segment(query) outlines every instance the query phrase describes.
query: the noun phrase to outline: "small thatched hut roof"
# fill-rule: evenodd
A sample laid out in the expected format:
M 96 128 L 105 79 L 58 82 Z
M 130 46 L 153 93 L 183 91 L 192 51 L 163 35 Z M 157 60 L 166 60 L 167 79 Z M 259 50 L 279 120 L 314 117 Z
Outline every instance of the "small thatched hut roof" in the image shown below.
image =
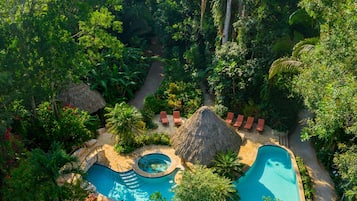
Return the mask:
M 93 113 L 104 107 L 106 103 L 104 99 L 98 91 L 92 90 L 90 88 L 87 84 L 80 82 L 82 83 L 74 84 L 70 84 L 66 90 L 59 94 L 58 99 L 64 104 L 70 104 L 70 105 L 89 112 L 89 113 Z
M 183 158 L 183 159 L 194 163 L 198 162 L 204 165 L 210 165 L 212 161 L 218 152 L 225 152 L 229 150 L 237 152 L 239 151 L 242 141 L 240 137 L 233 128 L 226 124 L 224 120 L 218 116 L 205 105 L 198 110 L 182 125 L 178 129 L 171 139 L 171 142 L 176 154 Z

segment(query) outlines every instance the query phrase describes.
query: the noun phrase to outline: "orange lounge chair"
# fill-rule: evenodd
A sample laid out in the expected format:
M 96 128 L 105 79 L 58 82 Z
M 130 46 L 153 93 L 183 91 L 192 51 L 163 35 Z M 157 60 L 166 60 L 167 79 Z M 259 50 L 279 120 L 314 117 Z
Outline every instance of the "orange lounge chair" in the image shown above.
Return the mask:
M 227 115 L 226 120 L 225 120 L 227 124 L 232 124 L 233 119 L 234 117 L 234 113 L 232 112 L 228 112 Z
M 238 116 L 233 126 L 237 128 L 240 128 L 242 125 L 244 120 L 244 116 L 240 114 L 238 114 Z
M 254 121 L 254 117 L 249 116 L 247 119 L 247 120 L 244 127 L 245 129 L 250 130 L 252 128 Z
M 161 111 L 160 114 L 160 121 L 161 121 L 163 125 L 165 125 L 169 124 L 169 120 L 168 120 L 166 111 Z
M 256 129 L 258 132 L 263 132 L 264 130 L 264 128 L 265 120 L 260 118 L 259 117 L 258 122 Z
M 173 120 L 175 125 L 181 125 L 182 121 L 180 115 L 180 111 L 173 111 Z

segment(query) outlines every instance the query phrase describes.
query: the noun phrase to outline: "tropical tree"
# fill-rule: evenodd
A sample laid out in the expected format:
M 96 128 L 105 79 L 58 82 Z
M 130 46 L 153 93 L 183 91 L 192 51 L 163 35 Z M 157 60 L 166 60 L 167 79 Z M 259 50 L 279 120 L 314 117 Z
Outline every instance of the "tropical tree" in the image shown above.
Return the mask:
M 342 194 L 342 199 L 340 200 L 345 200 L 345 199 L 349 201 L 356 200 L 357 198 L 357 145 L 353 145 L 349 147 L 348 148 L 346 144 L 339 144 L 340 153 L 336 153 L 334 159 L 334 166 L 338 169 L 338 173 L 343 181 L 340 184 L 340 188 L 344 189 L 344 192 Z
M 7 35 L 1 48 L 6 57 L 0 58 L 1 66 L 2 71 L 10 73 L 12 81 L 12 92 L 17 95 L 19 99 L 24 99 L 26 103 L 32 103 L 31 107 L 34 109 L 37 103 L 44 99 L 53 101 L 58 91 L 64 87 L 68 81 L 77 80 L 87 71 L 85 61 L 80 61 L 83 55 L 71 35 L 73 30 L 68 24 L 74 17 L 73 13 L 68 12 L 70 2 L 66 1 L 38 1 L 29 3 L 28 1 L 9 1 L 7 5 L 1 8 L 3 12 L 4 18 L 1 25 Z M 70 4 L 75 8 L 79 4 Z
M 195 165 L 193 171 L 185 170 L 183 173 L 181 183 L 175 188 L 173 190 L 175 194 L 174 196 L 174 200 L 179 201 L 209 200 L 239 200 L 239 196 L 235 187 L 229 179 L 220 176 L 216 174 L 212 170 L 200 165 Z
M 97 129 L 99 124 L 98 116 L 92 116 L 87 112 L 71 106 L 66 106 L 55 109 L 50 102 L 42 102 L 36 109 L 36 115 L 31 115 L 32 118 L 26 119 L 26 117 L 21 120 L 21 123 L 26 124 L 26 129 L 21 130 L 19 127 L 14 127 L 20 134 L 30 140 L 29 147 L 36 146 L 46 150 L 50 147 L 53 142 L 62 142 L 66 151 L 72 151 L 73 147 L 77 147 L 81 145 L 86 141 L 95 138 Z
M 301 135 L 303 139 L 313 141 L 317 151 L 318 156 L 328 169 L 338 168 L 339 174 L 335 175 L 336 188 L 340 195 L 345 198 L 351 195 L 352 201 L 354 195 L 349 193 L 355 191 L 355 186 L 348 184 L 353 184 L 348 178 L 355 178 L 355 171 L 346 171 L 345 167 L 350 167 L 354 166 L 354 156 L 352 152 L 338 146 L 339 142 L 351 148 L 356 144 L 357 122 L 355 118 L 357 114 L 356 99 L 357 95 L 356 86 L 357 86 L 355 66 L 357 65 L 356 21 L 352 19 L 357 18 L 357 6 L 354 1 L 350 0 L 341 2 L 332 1 L 328 2 L 302 0 L 300 4 L 310 15 L 322 22 L 320 32 L 320 41 L 311 53 L 301 59 L 307 67 L 302 70 L 295 79 L 295 90 L 303 97 L 305 106 L 314 113 L 314 117 L 308 120 L 308 124 Z M 340 13 L 337 17 L 332 13 Z M 340 166 L 335 162 L 342 163 Z
M 135 135 L 142 133 L 144 126 L 140 112 L 133 107 L 128 105 L 124 102 L 117 104 L 112 108 L 107 106 L 105 109 L 107 113 L 105 114 L 106 120 L 106 125 L 109 132 L 117 136 L 118 136 L 118 144 L 126 147 L 130 147 L 134 145 L 135 141 Z
M 286 57 L 280 58 L 274 61 L 271 65 L 269 72 L 269 79 L 272 79 L 276 74 L 287 73 L 294 73 L 299 71 L 303 67 L 303 63 L 300 58 L 304 55 L 302 54 L 307 54 L 312 51 L 319 40 L 319 38 L 308 38 L 299 42 L 294 46 L 291 57 Z
M 213 88 L 216 96 L 216 104 L 230 105 L 231 101 L 240 101 L 244 100 L 244 94 L 251 85 L 253 85 L 253 81 L 252 76 L 254 76 L 255 71 L 256 59 L 246 60 L 247 48 L 234 42 L 227 42 L 219 48 L 216 51 L 212 66 L 212 73 L 208 78 L 208 82 L 211 88 Z M 228 97 L 227 94 L 231 94 Z
M 75 164 L 77 159 L 67 154 L 58 143 L 54 143 L 51 148 L 47 153 L 40 149 L 35 149 L 30 152 L 28 158 L 21 161 L 19 167 L 12 170 L 9 178 L 5 182 L 3 191 L 4 195 L 4 200 L 53 200 L 57 201 L 62 200 L 73 200 L 84 199 L 87 194 L 85 190 L 79 187 L 80 181 L 76 184 L 74 183 L 69 183 L 59 184 L 58 182 L 61 177 L 70 173 L 78 174 L 82 174 L 80 170 L 76 168 Z
M 244 165 L 238 161 L 240 160 L 240 159 L 235 152 L 231 151 L 229 151 L 225 153 L 222 152 L 217 154 L 213 162 L 214 162 L 213 169 L 214 167 L 215 172 L 224 177 L 226 177 L 232 180 L 234 180 L 240 175 L 244 175 L 243 169 Z

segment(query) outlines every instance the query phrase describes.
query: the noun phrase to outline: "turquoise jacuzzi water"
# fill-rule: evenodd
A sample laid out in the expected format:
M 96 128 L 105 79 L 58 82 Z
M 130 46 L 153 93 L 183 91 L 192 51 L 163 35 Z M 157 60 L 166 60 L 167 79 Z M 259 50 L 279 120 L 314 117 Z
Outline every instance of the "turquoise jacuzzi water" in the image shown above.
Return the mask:
M 97 192 L 102 194 L 111 199 L 121 201 L 121 200 L 130 201 L 148 201 L 151 194 L 156 192 L 160 192 L 163 197 L 169 200 L 173 197 L 173 193 L 169 190 L 175 185 L 174 178 L 177 171 L 165 176 L 156 178 L 146 178 L 141 176 L 137 174 L 132 170 L 127 172 L 120 173 L 112 170 L 102 165 L 94 164 L 87 172 L 86 180 L 92 183 L 96 188 Z
M 237 188 L 242 201 L 262 201 L 264 197 L 269 197 L 273 200 L 276 198 L 283 201 L 299 201 L 299 190 L 295 171 L 292 165 L 291 158 L 288 152 L 280 147 L 267 145 L 259 148 L 256 160 L 250 169 L 246 173 L 245 175 L 235 182 Z
M 151 173 L 157 173 L 164 172 L 168 169 L 171 164 L 171 161 L 169 157 L 163 154 L 153 153 L 155 154 L 148 154 L 141 157 L 138 162 L 138 167 L 145 172 L 150 174 Z

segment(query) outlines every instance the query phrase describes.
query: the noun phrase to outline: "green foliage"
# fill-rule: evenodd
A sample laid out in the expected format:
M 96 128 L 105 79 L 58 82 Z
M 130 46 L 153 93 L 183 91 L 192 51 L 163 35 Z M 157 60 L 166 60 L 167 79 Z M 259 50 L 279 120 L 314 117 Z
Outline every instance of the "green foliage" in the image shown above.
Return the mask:
M 337 171 L 345 171 L 344 166 L 352 167 L 354 161 L 342 159 L 344 155 L 332 155 L 336 152 L 344 152 L 336 145 L 340 143 L 350 146 L 356 143 L 356 131 L 357 126 L 355 118 L 357 112 L 356 105 L 356 74 L 355 67 L 357 63 L 356 47 L 356 20 L 355 22 L 357 6 L 354 1 L 343 1 L 345 2 L 333 1 L 324 2 L 318 1 L 308 1 L 302 0 L 300 4 L 306 9 L 309 14 L 321 22 L 320 37 L 320 42 L 313 51 L 300 59 L 307 65 L 295 79 L 295 89 L 304 98 L 304 103 L 309 110 L 314 113 L 314 118 L 308 120 L 308 127 L 304 130 L 302 138 L 306 140 L 311 139 L 315 143 L 317 152 L 320 159 L 325 164 L 328 169 L 333 169 L 334 165 L 333 160 L 340 162 L 343 166 L 337 166 Z M 357 190 L 352 186 L 345 186 L 346 182 L 342 177 L 335 180 L 337 191 L 344 200 L 351 194 L 352 201 L 355 195 L 349 193 Z M 350 152 L 346 151 L 347 155 L 353 157 Z M 332 13 L 340 13 L 337 17 Z M 353 178 L 353 174 L 348 177 Z
M 220 176 L 212 172 L 212 170 L 200 165 L 195 165 L 193 171 L 185 170 L 182 177 L 181 183 L 175 188 L 173 190 L 175 194 L 174 196 L 174 200 L 179 201 L 209 200 L 239 200 L 239 196 L 235 187 L 229 179 Z
M 108 113 L 105 114 L 106 119 L 106 124 L 108 131 L 115 135 L 117 135 L 119 139 L 115 146 L 116 151 L 119 153 L 129 153 L 136 149 L 146 145 L 156 144 L 157 145 L 170 145 L 170 139 L 168 135 L 155 133 L 151 135 L 147 134 L 143 134 L 144 123 L 142 120 L 142 116 L 134 107 L 130 106 L 123 102 L 119 104 L 117 104 L 112 108 L 107 106 L 105 109 Z
M 228 110 L 229 109 L 225 106 L 221 104 L 215 104 L 213 108 L 213 110 L 218 116 L 223 117 L 227 114 Z
M 115 16 L 106 7 L 102 7 L 98 9 L 89 14 L 89 18 L 85 21 L 80 21 L 79 26 L 80 32 L 78 40 L 80 45 L 86 50 L 86 55 L 88 60 L 93 64 L 95 64 L 99 62 L 103 62 L 103 50 L 107 54 L 111 55 L 115 58 L 121 58 L 124 45 L 118 40 L 116 36 L 106 30 L 110 30 L 115 33 L 120 33 L 122 30 L 122 22 L 115 20 Z
M 173 82 L 169 83 L 167 90 L 165 92 L 168 102 L 168 106 L 174 110 L 179 110 L 184 114 L 192 114 L 201 106 L 202 102 L 202 91 L 201 91 L 196 83 L 187 83 L 180 81 L 182 82 Z
M 341 180 L 340 184 L 339 188 L 343 189 L 343 196 L 346 200 L 350 201 L 355 200 L 357 199 L 357 145 L 348 146 L 345 144 L 339 144 L 339 149 L 340 151 L 334 155 L 334 160 L 333 158 L 334 166 L 334 167 L 338 169 L 338 173 L 337 177 L 340 177 L 342 181 Z
M 170 109 L 169 108 L 167 104 L 167 100 L 159 96 L 159 94 L 155 95 L 149 95 L 146 97 L 145 98 L 144 103 L 144 107 L 143 105 L 144 110 L 148 110 L 154 112 L 155 114 L 159 114 L 161 110 L 162 111 L 166 111 Z
M 22 160 L 26 153 L 26 149 L 25 151 L 24 145 L 19 137 L 12 132 L 12 128 L 8 128 L 4 134 L 0 135 L 0 189 L 4 189 L 3 186 L 5 184 L 6 180 L 10 179 L 10 173 L 11 169 L 16 168 L 19 164 L 20 160 Z M 0 198 L 2 198 L 3 194 L 2 190 L 0 190 Z
M 68 164 L 72 164 L 78 160 L 70 156 L 61 148 L 59 144 L 56 143 L 51 146 L 51 148 L 47 154 L 42 149 L 36 149 L 32 150 L 27 159 L 22 160 L 17 168 L 13 169 L 11 172 L 10 178 L 6 180 L 5 185 L 3 190 L 4 194 L 4 200 L 70 200 L 83 199 L 87 196 L 85 190 L 78 188 L 78 185 L 68 183 L 64 185 L 58 185 L 57 180 L 66 174 L 71 173 L 81 174 L 81 171 Z
M 289 17 L 289 24 L 291 28 L 295 31 L 297 31 L 302 34 L 305 36 L 303 37 L 311 37 L 318 36 L 319 34 L 319 25 L 318 20 L 317 20 L 313 18 L 307 13 L 305 9 L 300 8 L 293 12 Z
M 296 44 L 295 45 L 293 49 L 292 56 L 290 57 L 286 57 L 280 58 L 274 61 L 271 65 L 269 72 L 269 79 L 272 79 L 276 74 L 287 73 L 294 73 L 299 72 L 304 65 L 304 63 L 299 59 L 302 57 L 312 51 L 319 40 L 318 38 L 308 38 L 301 41 Z
M 154 133 L 152 134 L 147 134 L 139 136 L 136 139 L 136 144 L 141 146 L 150 145 L 170 145 L 170 136 L 166 134 L 162 133 Z
M 272 198 L 268 196 L 267 198 L 267 196 L 263 196 L 262 200 L 265 201 L 283 201 L 277 198 L 272 199 Z
M 252 82 L 253 81 L 252 76 L 254 76 L 256 65 L 256 60 L 253 59 L 249 60 L 245 59 L 247 53 L 247 49 L 243 46 L 233 42 L 227 42 L 218 49 L 213 60 L 212 73 L 208 78 L 209 83 L 211 88 L 213 88 L 216 96 L 215 99 L 217 104 L 221 104 L 228 105 L 234 100 L 244 101 L 244 96 Z
M 312 201 L 313 199 L 314 190 L 312 181 L 311 180 L 309 173 L 303 161 L 300 157 L 296 157 L 296 161 L 298 166 L 301 178 L 304 190 L 304 195 L 306 200 L 308 201 Z
M 120 143 L 120 145 L 127 147 L 132 147 L 135 142 L 135 135 L 139 135 L 142 131 L 144 127 L 144 123 L 142 122 L 142 118 L 140 112 L 135 109 L 134 107 L 130 106 L 124 102 L 115 104 L 114 108 L 106 107 L 105 109 L 107 113 L 104 115 L 107 119 L 106 120 L 106 126 L 109 132 L 119 137 L 119 141 L 116 143 Z
M 160 192 L 156 192 L 150 195 L 150 201 L 166 201 L 166 198 L 163 198 Z
M 143 120 L 145 123 L 147 129 L 154 129 L 158 127 L 159 126 L 155 123 L 154 123 L 152 119 L 154 118 L 155 114 L 150 108 L 146 107 L 144 107 L 144 108 L 140 110 L 140 112 L 143 118 Z
M 240 160 L 240 159 L 236 153 L 232 151 L 229 151 L 225 153 L 218 153 L 213 161 L 214 163 L 213 167 L 215 172 L 219 174 L 221 176 L 231 179 L 232 181 L 236 180 L 239 176 L 243 176 L 244 174 L 243 169 L 244 165 L 238 161 Z
M 116 102 L 131 99 L 134 95 L 134 93 L 144 81 L 144 76 L 147 72 L 149 68 L 146 62 L 146 57 L 143 56 L 143 52 L 139 49 L 133 48 L 127 48 L 123 50 L 123 58 L 117 59 L 111 55 L 105 55 L 105 61 L 97 63 L 95 67 L 89 72 L 88 77 L 88 81 L 93 89 L 95 89 L 102 93 L 106 101 L 113 104 Z
M 121 141 L 115 145 L 115 150 L 119 153 L 130 153 L 136 149 L 148 145 L 170 145 L 170 138 L 167 134 L 161 133 L 155 133 L 151 134 L 144 134 L 136 136 L 135 137 L 134 142 L 131 144 L 126 144 Z
M 29 137 L 33 136 L 36 140 L 36 143 L 41 145 L 46 150 L 52 142 L 61 142 L 67 151 L 71 151 L 72 147 L 81 146 L 84 142 L 96 137 L 95 136 L 99 123 L 97 116 L 91 116 L 86 112 L 73 107 L 68 106 L 58 109 L 48 102 L 43 102 L 45 103 L 40 104 L 36 110 L 36 116 L 34 116 L 34 121 L 38 124 L 33 124 L 31 129 L 28 129 L 29 134 L 28 135 Z
M 183 116 L 188 116 L 192 114 L 202 105 L 203 99 L 203 95 L 197 82 L 182 82 L 184 81 L 169 82 L 168 80 L 164 80 L 162 84 L 154 96 L 148 96 L 145 100 L 144 107 L 149 107 L 158 114 L 161 111 L 168 111 L 179 110 Z

